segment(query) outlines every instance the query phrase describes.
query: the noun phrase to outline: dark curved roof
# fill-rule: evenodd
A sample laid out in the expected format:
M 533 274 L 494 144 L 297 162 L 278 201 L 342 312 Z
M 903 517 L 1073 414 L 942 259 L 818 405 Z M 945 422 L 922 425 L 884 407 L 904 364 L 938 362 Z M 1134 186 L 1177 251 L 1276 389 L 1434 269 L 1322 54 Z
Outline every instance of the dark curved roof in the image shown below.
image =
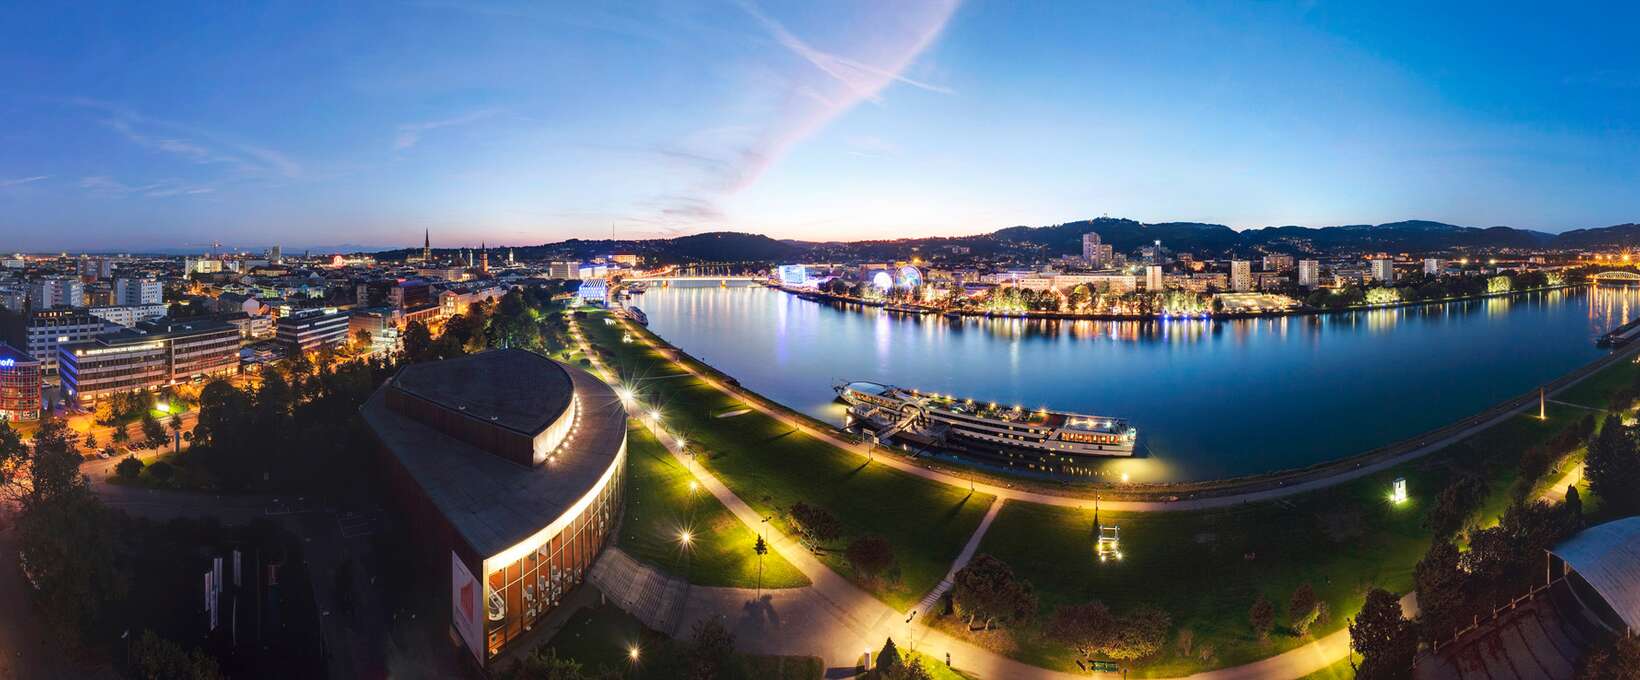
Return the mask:
M 537 434 L 558 418 L 569 405 L 573 394 L 572 381 L 563 367 L 548 358 L 521 349 L 500 349 L 452 359 L 405 366 L 394 379 L 394 386 L 410 394 L 463 413 L 530 436 Z
M 1640 629 L 1640 517 L 1631 517 L 1588 528 L 1549 550 L 1568 564 L 1601 596 L 1631 629 Z

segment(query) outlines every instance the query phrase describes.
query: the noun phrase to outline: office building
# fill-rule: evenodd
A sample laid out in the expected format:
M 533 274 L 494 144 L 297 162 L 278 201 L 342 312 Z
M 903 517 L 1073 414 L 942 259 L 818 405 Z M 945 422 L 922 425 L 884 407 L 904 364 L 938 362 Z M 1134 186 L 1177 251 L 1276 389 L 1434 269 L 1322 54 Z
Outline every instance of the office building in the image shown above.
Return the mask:
M 346 342 L 348 333 L 348 314 L 330 309 L 302 309 L 277 319 L 275 335 L 278 341 L 295 351 L 310 351 L 325 345 L 333 345 Z
M 31 282 L 29 293 L 30 304 L 35 309 L 48 309 L 54 307 L 79 307 L 84 305 L 84 287 L 79 279 L 68 277 L 45 277 Z
M 114 301 L 115 305 L 131 306 L 161 304 L 163 300 L 163 289 L 159 282 L 150 278 L 122 278 L 114 280 Z
M 641 262 L 641 258 L 635 254 L 614 254 L 611 259 L 614 263 L 629 267 L 637 267 Z
M 83 309 L 58 308 L 54 309 L 38 309 L 29 314 L 25 328 L 27 352 L 41 362 L 42 373 L 48 376 L 57 375 L 58 347 L 63 344 L 87 341 L 109 330 L 111 326 L 105 320 L 89 314 Z
M 29 297 L 28 287 L 20 284 L 6 284 L 0 286 L 0 308 L 19 313 L 27 308 Z
M 1300 260 L 1297 264 L 1298 272 L 1297 285 L 1301 288 L 1314 288 L 1319 284 L 1320 278 L 1320 273 L 1319 262 L 1316 260 Z
M 561 279 L 565 280 L 579 278 L 580 263 L 571 261 L 554 261 L 549 263 L 548 270 L 548 278 L 553 279 Z
M 1162 267 L 1158 265 L 1150 265 L 1146 267 L 1145 287 L 1148 292 L 1161 292 L 1164 288 L 1164 280 Z
M 282 264 L 283 260 L 282 253 L 282 246 L 275 245 L 268 248 L 265 253 L 265 258 L 270 264 L 277 265 Z
M 1395 274 L 1392 260 L 1388 258 L 1373 258 L 1370 262 L 1370 275 L 1372 280 L 1376 282 L 1391 283 L 1395 280 Z
M 1112 245 L 1102 243 L 1100 235 L 1094 232 L 1089 232 L 1082 235 L 1082 259 L 1095 268 L 1104 268 L 1110 266 L 1112 259 Z
M 32 356 L 0 341 L 0 421 L 32 421 L 40 419 L 42 410 L 41 389 L 41 362 Z
M 587 578 L 590 567 L 618 525 L 625 485 L 627 412 L 612 388 L 586 371 L 522 350 L 494 350 L 464 357 L 404 367 L 365 403 L 360 414 L 376 441 L 397 514 L 412 527 L 415 537 L 408 562 L 390 567 L 434 574 L 438 583 L 448 583 L 450 637 L 466 655 L 487 668 L 565 601 L 567 596 Z
M 1268 254 L 1263 257 L 1263 269 L 1266 271 L 1274 271 L 1279 272 L 1288 270 L 1294 268 L 1294 256 L 1287 254 Z
M 1250 260 L 1231 260 L 1230 287 L 1233 292 L 1247 292 L 1252 291 L 1254 287 Z
M 1445 262 L 1437 258 L 1425 258 L 1423 261 L 1423 274 L 1430 276 L 1438 276 L 1443 273 L 1445 266 Z
M 119 305 L 90 307 L 86 310 L 90 315 L 95 316 L 115 325 L 127 327 L 134 326 L 138 323 L 155 319 L 166 316 L 168 307 L 163 304 L 140 304 L 136 305 Z
M 64 395 L 83 404 L 117 393 L 154 388 L 212 376 L 232 375 L 238 368 L 239 330 L 228 324 L 214 319 L 189 319 L 176 321 L 143 322 L 134 327 L 100 335 L 88 341 L 62 344 L 59 348 L 59 369 Z

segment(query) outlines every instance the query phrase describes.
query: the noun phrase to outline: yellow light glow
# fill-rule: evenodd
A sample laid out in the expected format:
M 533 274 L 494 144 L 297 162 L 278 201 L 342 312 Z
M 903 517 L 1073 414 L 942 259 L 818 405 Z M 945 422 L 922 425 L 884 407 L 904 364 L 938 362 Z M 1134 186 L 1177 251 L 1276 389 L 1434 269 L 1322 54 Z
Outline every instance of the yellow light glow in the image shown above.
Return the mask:
M 633 661 L 637 661 L 639 657 L 640 653 L 639 649 L 635 646 L 629 648 L 628 653 L 629 660 Z
M 691 544 L 693 538 L 692 533 L 688 530 L 684 530 L 680 532 L 679 537 L 680 542 L 685 546 L 687 546 Z

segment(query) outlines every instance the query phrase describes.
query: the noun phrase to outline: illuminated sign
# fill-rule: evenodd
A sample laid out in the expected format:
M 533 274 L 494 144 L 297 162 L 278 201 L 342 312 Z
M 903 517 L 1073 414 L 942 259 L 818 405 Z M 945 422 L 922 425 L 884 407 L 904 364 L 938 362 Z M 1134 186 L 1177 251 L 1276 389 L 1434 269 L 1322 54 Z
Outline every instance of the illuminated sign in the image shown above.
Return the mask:
M 453 551 L 451 557 L 452 595 L 452 622 L 464 644 L 480 663 L 483 659 L 481 643 L 479 584 L 465 565 Z
M 16 366 L 16 360 L 11 358 L 4 359 L 0 359 L 0 368 L 8 368 Z

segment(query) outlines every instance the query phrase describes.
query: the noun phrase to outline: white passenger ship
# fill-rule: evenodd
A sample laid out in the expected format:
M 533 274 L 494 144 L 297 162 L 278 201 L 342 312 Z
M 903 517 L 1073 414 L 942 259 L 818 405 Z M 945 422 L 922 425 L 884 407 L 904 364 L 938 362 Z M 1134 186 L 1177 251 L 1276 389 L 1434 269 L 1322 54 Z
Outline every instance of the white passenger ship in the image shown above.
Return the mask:
M 1036 469 L 1057 470 L 1077 459 L 1094 456 L 1132 456 L 1138 431 L 1121 418 L 1011 407 L 867 382 L 835 383 L 834 390 L 849 407 L 852 420 L 871 424 L 880 440 L 896 438 L 987 454 Z

